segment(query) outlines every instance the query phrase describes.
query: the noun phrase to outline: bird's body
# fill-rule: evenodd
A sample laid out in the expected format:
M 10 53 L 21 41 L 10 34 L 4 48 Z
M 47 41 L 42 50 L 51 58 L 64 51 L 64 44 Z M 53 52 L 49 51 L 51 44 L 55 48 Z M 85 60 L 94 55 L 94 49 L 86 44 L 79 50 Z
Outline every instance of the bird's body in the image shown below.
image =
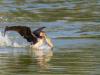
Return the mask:
M 42 27 L 38 29 L 33 32 L 32 32 L 30 28 L 25 26 L 12 26 L 8 27 L 8 25 L 5 29 L 4 36 L 5 34 L 5 32 L 8 31 L 16 31 L 17 32 L 24 38 L 29 42 L 31 42 L 31 47 L 37 49 L 52 49 L 53 47 L 53 45 L 49 37 L 48 39 L 44 31 L 41 31 L 46 27 Z
M 35 49 L 51 49 L 51 47 L 47 44 L 45 43 L 47 42 L 42 41 L 44 40 L 38 39 L 38 42 L 36 44 L 29 46 Z

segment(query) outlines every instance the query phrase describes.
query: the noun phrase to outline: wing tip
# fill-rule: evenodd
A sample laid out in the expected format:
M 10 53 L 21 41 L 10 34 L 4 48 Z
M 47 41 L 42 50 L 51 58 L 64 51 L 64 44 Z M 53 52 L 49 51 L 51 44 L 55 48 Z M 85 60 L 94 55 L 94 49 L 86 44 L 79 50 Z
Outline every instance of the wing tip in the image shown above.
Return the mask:
M 6 26 L 4 30 L 4 36 L 5 36 L 8 26 Z
M 47 28 L 45 26 L 41 28 Z

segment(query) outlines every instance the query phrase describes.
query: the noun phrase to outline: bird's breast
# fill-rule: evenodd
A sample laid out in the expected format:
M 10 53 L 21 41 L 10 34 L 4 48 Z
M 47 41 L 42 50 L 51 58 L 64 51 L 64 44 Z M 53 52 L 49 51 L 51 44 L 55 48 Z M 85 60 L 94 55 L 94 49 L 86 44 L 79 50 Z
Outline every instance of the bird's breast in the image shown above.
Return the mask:
M 40 39 L 37 40 L 39 41 L 35 44 L 30 46 L 33 48 L 36 49 L 51 49 L 51 48 L 44 40 Z

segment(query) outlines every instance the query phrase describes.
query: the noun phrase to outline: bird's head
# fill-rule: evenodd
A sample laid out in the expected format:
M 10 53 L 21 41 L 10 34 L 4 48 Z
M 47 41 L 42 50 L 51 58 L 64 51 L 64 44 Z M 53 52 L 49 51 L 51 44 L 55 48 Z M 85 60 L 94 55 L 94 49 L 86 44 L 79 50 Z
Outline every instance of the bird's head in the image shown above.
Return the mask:
M 46 37 L 46 33 L 43 31 L 42 30 L 39 34 L 40 38 L 45 38 Z

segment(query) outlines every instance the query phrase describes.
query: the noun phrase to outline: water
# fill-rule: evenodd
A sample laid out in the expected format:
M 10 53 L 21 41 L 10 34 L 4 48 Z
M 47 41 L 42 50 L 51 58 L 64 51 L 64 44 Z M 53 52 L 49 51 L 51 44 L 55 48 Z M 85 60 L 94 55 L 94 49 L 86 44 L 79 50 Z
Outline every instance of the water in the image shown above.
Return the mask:
M 0 0 L 0 75 L 100 75 L 100 9 L 100 0 L 49 0 L 4 0 Z M 17 33 L 15 32 L 7 32 L 5 38 L 3 35 L 5 26 L 14 26 L 16 25 L 27 26 L 31 27 L 32 31 L 39 27 L 44 26 L 48 27 L 44 30 L 48 33 L 47 34 L 52 40 L 54 44 L 54 49 L 52 50 L 33 50 L 28 46 L 31 45 Z

